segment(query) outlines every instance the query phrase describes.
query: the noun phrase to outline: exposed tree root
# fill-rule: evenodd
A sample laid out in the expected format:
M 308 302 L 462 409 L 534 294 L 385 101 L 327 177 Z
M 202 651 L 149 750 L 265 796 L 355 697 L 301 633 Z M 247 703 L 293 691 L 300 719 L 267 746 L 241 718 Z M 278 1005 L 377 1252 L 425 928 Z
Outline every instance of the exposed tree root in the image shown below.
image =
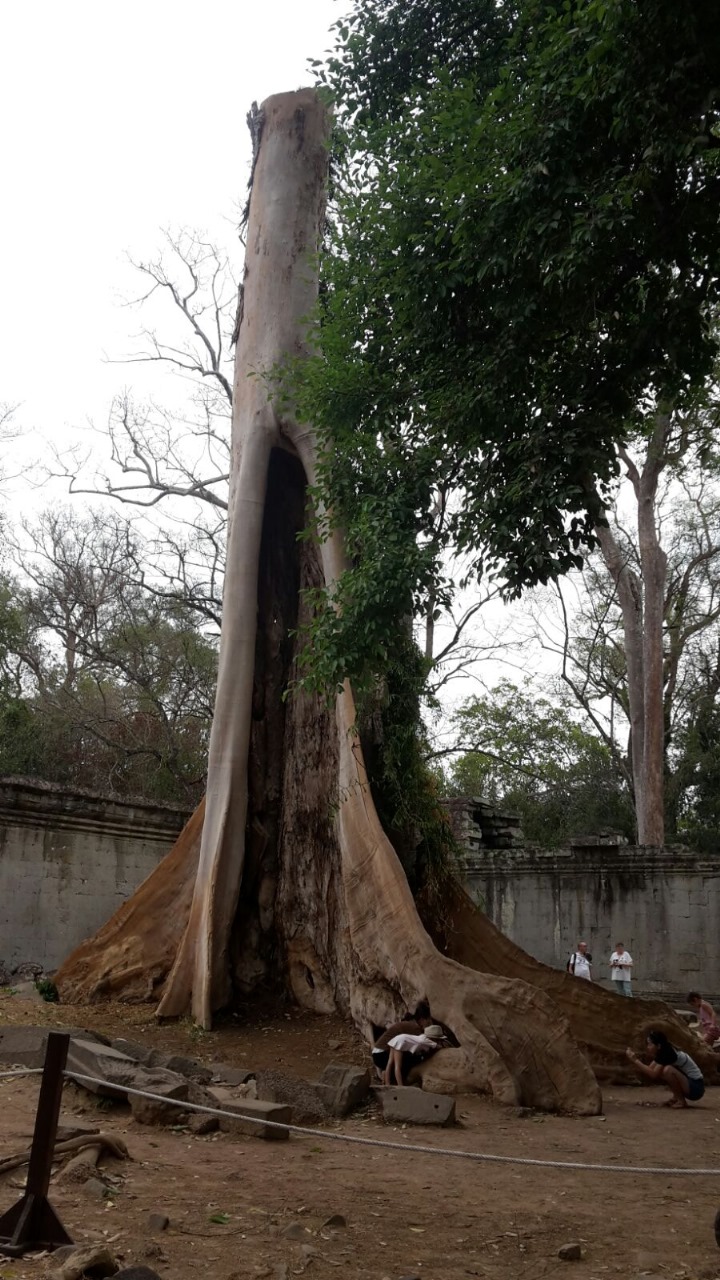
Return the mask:
M 544 991 L 567 1018 L 574 1037 L 587 1052 L 598 1080 L 636 1080 L 636 1075 L 623 1056 L 628 1045 L 640 1052 L 643 1046 L 646 1031 L 653 1027 L 664 1030 L 673 1043 L 692 1055 L 701 1067 L 709 1083 L 719 1081 L 720 1058 L 705 1046 L 688 1028 L 686 1023 L 664 1001 L 638 998 L 622 998 L 596 984 L 583 981 L 565 972 L 554 969 L 533 958 L 500 932 L 485 914 L 478 909 L 461 886 L 457 884 L 449 904 L 443 936 L 436 939 L 442 950 L 460 963 L 485 974 L 514 976 Z
M 233 482 L 218 691 L 210 751 L 206 824 L 199 809 L 164 862 L 99 933 L 69 956 L 55 979 L 66 1000 L 158 999 L 161 1015 L 191 1013 L 205 1027 L 230 998 L 232 987 L 245 991 L 271 977 L 288 987 L 303 1007 L 349 1014 L 370 1039 L 370 1025 L 391 1021 L 405 1006 L 427 996 L 436 1017 L 451 1026 L 462 1048 L 450 1056 L 459 1085 L 488 1091 L 503 1102 L 597 1114 L 601 1095 L 582 1043 L 595 1044 L 596 992 L 575 993 L 508 943 L 505 949 L 475 916 L 455 914 L 468 956 L 441 954 L 422 925 L 403 869 L 380 825 L 366 778 L 349 685 L 338 696 L 334 714 L 297 688 L 282 702 L 294 660 L 288 638 L 304 624 L 302 586 L 333 585 L 343 568 L 343 539 L 337 530 L 318 548 L 296 537 L 304 522 L 305 483 L 316 480 L 313 430 L 295 420 L 287 405 L 277 417 L 261 376 L 285 358 L 304 354 L 304 318 L 311 313 L 318 283 L 309 264 L 321 234 L 328 121 L 317 95 L 307 90 L 270 99 L 264 104 L 262 142 L 256 162 L 248 228 L 244 311 L 238 341 L 233 428 Z
M 196 877 L 205 806 L 204 799 L 184 828 L 170 852 L 135 892 L 94 936 L 80 944 L 62 964 L 55 978 L 61 997 L 71 1003 L 92 1002 L 116 998 L 129 1002 L 157 1001 L 176 957 L 189 914 Z

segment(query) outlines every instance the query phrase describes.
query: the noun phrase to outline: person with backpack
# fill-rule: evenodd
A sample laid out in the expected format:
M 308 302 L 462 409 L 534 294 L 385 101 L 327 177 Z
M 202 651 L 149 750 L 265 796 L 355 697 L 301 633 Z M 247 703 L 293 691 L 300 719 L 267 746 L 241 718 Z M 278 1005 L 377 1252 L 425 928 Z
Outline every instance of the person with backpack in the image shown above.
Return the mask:
M 592 981 L 592 957 L 587 950 L 587 944 L 584 942 L 578 942 L 576 951 L 569 957 L 566 968 L 568 972 L 579 978 Z

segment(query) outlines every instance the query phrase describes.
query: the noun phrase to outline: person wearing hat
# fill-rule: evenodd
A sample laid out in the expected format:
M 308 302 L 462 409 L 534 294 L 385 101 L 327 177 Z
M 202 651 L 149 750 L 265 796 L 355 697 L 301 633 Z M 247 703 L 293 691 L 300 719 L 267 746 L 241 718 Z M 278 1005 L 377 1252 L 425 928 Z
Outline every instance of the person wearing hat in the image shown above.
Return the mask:
M 389 1042 L 392 1038 L 403 1033 L 417 1036 L 423 1032 L 427 1026 L 433 1024 L 429 1003 L 425 1000 L 421 1000 L 412 1013 L 408 1013 L 403 1019 L 387 1027 L 372 1046 L 372 1060 L 379 1077 L 382 1081 L 389 1062 L 390 1054 Z
M 383 1083 L 388 1086 L 392 1085 L 394 1074 L 396 1085 L 404 1086 L 403 1068 L 407 1061 L 406 1055 L 415 1062 L 424 1060 L 441 1047 L 446 1038 L 444 1028 L 437 1024 L 431 1024 L 426 1026 L 420 1034 L 401 1033 L 392 1037 L 388 1042 L 389 1058 L 383 1077 Z

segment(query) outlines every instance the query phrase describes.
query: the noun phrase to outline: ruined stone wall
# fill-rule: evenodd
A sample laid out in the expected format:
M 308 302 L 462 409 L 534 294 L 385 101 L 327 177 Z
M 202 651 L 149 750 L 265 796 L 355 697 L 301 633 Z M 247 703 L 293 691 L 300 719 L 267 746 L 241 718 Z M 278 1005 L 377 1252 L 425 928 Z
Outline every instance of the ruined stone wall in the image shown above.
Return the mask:
M 544 851 L 525 846 L 495 850 L 486 848 L 469 852 L 465 861 L 465 886 L 501 930 L 533 956 L 554 967 L 563 967 L 578 940 L 586 941 L 594 961 L 594 979 L 610 984 L 609 957 L 616 941 L 621 940 L 634 958 L 634 988 L 638 994 L 655 994 L 674 999 L 683 998 L 689 989 L 698 988 L 712 1000 L 720 1000 L 720 857 L 699 855 L 680 848 L 646 849 L 614 844 L 580 844 L 560 851 Z
M 38 782 L 0 779 L 0 964 L 11 969 L 21 962 L 36 962 L 49 972 L 79 943 L 102 925 L 153 869 L 174 842 L 188 815 L 176 808 L 111 800 L 77 792 L 70 792 Z

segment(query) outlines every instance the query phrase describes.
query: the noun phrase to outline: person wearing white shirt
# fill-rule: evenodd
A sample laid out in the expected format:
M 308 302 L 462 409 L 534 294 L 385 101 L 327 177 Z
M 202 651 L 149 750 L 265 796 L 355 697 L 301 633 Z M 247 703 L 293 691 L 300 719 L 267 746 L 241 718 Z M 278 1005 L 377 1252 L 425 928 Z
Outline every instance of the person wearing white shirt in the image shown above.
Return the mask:
M 567 971 L 579 978 L 592 981 L 591 963 L 592 958 L 587 951 L 587 943 L 583 942 L 578 942 L 576 951 L 570 957 L 567 966 Z
M 613 988 L 617 994 L 628 997 L 632 997 L 631 984 L 633 959 L 631 955 L 624 947 L 623 942 L 618 942 L 610 958 L 611 976 Z

